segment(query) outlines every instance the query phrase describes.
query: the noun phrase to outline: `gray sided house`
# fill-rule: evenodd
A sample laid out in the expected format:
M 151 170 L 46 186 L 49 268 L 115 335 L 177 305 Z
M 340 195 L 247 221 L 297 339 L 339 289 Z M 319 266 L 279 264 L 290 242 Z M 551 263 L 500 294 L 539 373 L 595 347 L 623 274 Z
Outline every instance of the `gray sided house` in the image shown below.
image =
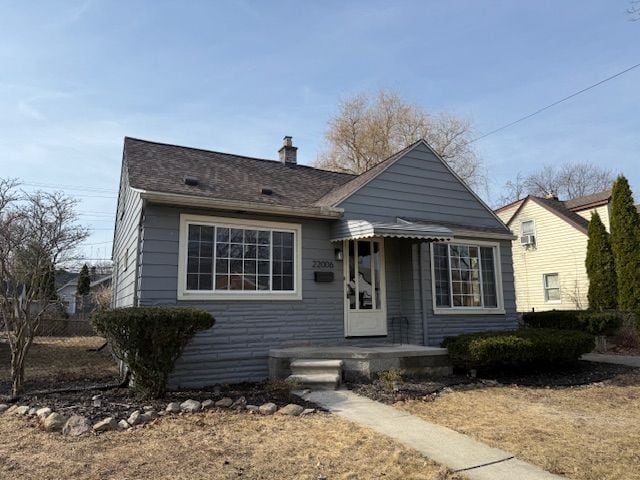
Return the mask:
M 287 136 L 276 161 L 125 138 L 113 255 L 115 306 L 176 305 L 207 309 L 216 319 L 215 327 L 196 336 L 179 360 L 171 380 L 173 386 L 188 387 L 265 379 L 270 349 L 300 346 L 340 347 L 400 344 L 438 346 L 446 336 L 476 331 L 515 328 L 517 323 L 511 253 L 512 234 L 485 204 L 449 169 L 424 140 L 417 142 L 359 176 L 325 171 L 297 164 L 292 138 Z

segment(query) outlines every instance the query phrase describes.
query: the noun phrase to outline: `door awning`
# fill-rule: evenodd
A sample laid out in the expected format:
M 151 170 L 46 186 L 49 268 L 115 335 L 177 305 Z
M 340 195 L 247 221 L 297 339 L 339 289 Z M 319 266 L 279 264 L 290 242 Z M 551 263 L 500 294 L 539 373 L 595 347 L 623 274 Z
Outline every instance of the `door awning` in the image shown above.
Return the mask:
M 332 229 L 331 241 L 337 241 L 378 237 L 415 238 L 430 241 L 451 241 L 453 238 L 453 232 L 449 229 L 443 226 L 435 224 L 421 224 L 403 221 L 395 223 L 372 222 L 365 220 L 343 220 L 335 223 Z

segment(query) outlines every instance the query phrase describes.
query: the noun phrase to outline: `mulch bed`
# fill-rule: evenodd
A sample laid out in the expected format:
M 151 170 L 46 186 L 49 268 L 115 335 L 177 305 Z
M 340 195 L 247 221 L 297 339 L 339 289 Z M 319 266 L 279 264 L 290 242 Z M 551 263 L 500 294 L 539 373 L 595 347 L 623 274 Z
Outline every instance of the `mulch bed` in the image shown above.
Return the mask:
M 502 385 L 547 388 L 563 388 L 590 384 L 605 381 L 634 370 L 630 367 L 619 365 L 580 361 L 575 365 L 556 372 L 535 372 L 524 374 L 515 374 L 511 373 L 488 375 L 476 378 L 458 374 L 450 376 L 437 378 L 431 377 L 405 377 L 403 382 L 390 385 L 376 380 L 370 383 L 348 384 L 347 386 L 355 392 L 377 401 L 389 404 L 410 400 L 433 401 L 440 393 L 452 390 L 466 390 L 484 388 L 489 388 Z
M 279 408 L 290 403 L 296 403 L 306 408 L 317 408 L 317 406 L 299 398 L 291 396 L 289 392 L 279 390 L 275 391 L 268 389 L 268 383 L 243 383 L 233 385 L 217 386 L 199 390 L 185 390 L 173 392 L 168 392 L 164 399 L 140 401 L 133 396 L 132 392 L 129 388 L 97 389 L 89 389 L 81 391 L 26 394 L 21 397 L 19 403 L 24 405 L 48 407 L 55 411 L 65 415 L 77 414 L 85 417 L 94 422 L 101 420 L 109 416 L 120 419 L 125 419 L 136 410 L 149 406 L 158 412 L 162 412 L 170 401 L 180 403 L 188 399 L 202 401 L 208 399 L 216 401 L 226 397 L 236 400 L 244 395 L 247 404 L 260 405 L 270 402 L 275 403 Z M 97 395 L 101 396 L 101 406 L 94 406 L 92 398 Z

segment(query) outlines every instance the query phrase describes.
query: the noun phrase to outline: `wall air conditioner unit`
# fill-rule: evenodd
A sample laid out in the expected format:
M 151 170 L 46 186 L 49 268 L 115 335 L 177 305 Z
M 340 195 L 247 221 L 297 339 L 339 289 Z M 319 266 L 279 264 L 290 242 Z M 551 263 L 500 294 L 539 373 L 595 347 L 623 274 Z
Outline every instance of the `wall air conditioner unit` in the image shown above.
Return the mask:
M 535 245 L 535 235 L 522 235 L 521 238 L 521 245 L 524 246 L 530 246 Z

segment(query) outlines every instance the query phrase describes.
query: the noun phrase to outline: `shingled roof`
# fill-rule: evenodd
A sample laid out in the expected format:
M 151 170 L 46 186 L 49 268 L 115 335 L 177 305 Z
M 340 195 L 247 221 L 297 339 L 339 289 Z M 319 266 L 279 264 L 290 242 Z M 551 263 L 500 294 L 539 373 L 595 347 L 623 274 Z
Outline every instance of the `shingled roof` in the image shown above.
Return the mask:
M 333 172 L 296 164 L 285 164 L 279 161 L 262 159 L 155 142 L 126 137 L 124 144 L 124 160 L 130 186 L 147 191 L 196 196 L 295 207 L 310 206 L 330 192 L 354 179 L 355 175 Z M 186 185 L 184 177 L 195 177 L 198 185 Z M 271 190 L 271 194 L 262 193 L 265 188 Z
M 542 206 L 564 219 L 571 224 L 584 233 L 587 233 L 589 222 L 588 220 L 582 217 L 573 211 L 567 208 L 566 203 L 558 200 L 538 197 L 530 197 L 535 201 Z
M 506 223 L 509 224 L 522 208 L 527 200 L 534 201 L 548 210 L 562 218 L 584 233 L 587 233 L 589 221 L 575 212 L 577 212 L 608 204 L 611 198 L 611 190 L 604 191 L 564 201 L 558 200 L 554 198 L 547 198 L 531 195 L 506 205 L 495 210 L 495 212 L 500 212 L 513 207 L 517 207 L 513 212 Z
M 566 207 L 571 210 L 576 211 L 591 208 L 608 203 L 611 198 L 611 190 L 607 190 L 605 191 L 599 192 L 589 195 L 574 198 L 563 202 Z

